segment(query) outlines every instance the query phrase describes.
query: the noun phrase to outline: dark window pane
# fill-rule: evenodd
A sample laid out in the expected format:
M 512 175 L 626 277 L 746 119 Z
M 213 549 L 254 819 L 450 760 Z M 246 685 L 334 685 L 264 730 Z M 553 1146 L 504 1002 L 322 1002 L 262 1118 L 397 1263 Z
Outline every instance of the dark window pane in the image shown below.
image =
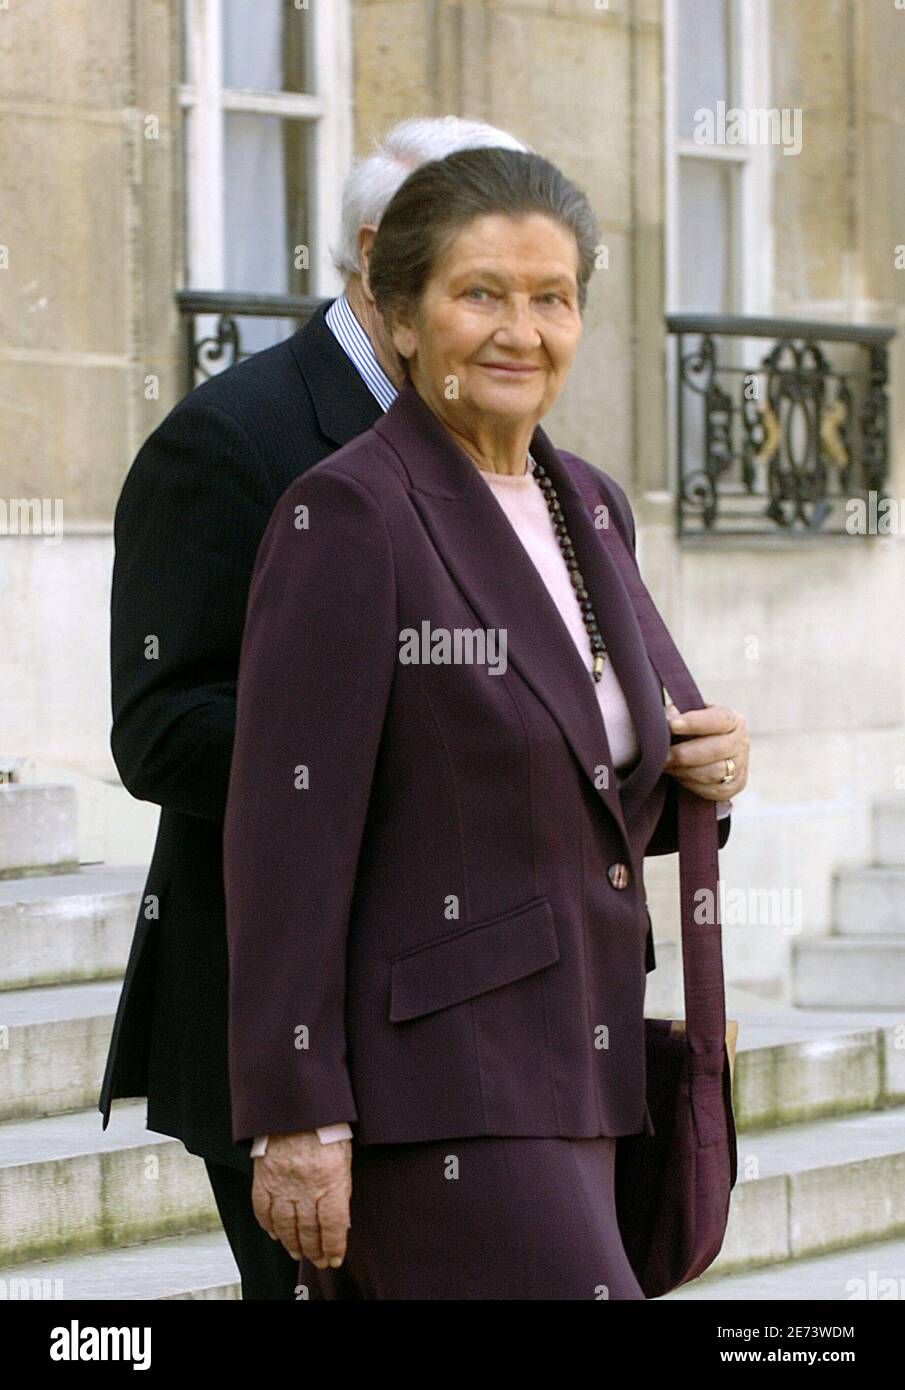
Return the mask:
M 730 22 L 728 0 L 681 0 L 677 7 L 677 31 L 676 38 L 678 134 L 686 138 L 693 138 L 695 129 L 694 112 L 700 108 L 715 110 L 717 101 L 723 100 L 729 108 L 733 103 L 729 55 L 730 47 Z
M 228 291 L 309 294 L 309 275 L 298 247 L 310 247 L 308 196 L 308 148 L 313 130 L 308 122 L 256 114 L 226 113 L 224 119 L 225 281 Z M 286 336 L 294 328 L 290 322 L 264 320 L 242 324 L 243 341 L 256 349 Z
M 724 161 L 687 157 L 679 159 L 679 304 L 675 307 L 692 312 L 730 313 L 734 310 L 732 287 L 735 280 L 733 236 L 733 197 L 738 170 Z
M 275 91 L 308 92 L 307 55 L 310 49 L 308 27 L 311 22 L 311 10 L 297 9 L 292 0 L 223 0 L 223 84 L 228 87 Z

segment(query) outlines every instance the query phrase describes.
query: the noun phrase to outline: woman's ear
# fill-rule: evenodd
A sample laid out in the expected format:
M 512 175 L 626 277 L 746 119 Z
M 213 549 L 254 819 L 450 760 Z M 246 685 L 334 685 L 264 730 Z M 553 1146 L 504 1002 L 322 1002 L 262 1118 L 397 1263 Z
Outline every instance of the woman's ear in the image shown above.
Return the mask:
M 403 359 L 409 360 L 414 356 L 417 350 L 417 333 L 415 328 L 405 319 L 395 315 L 390 333 L 395 349 Z

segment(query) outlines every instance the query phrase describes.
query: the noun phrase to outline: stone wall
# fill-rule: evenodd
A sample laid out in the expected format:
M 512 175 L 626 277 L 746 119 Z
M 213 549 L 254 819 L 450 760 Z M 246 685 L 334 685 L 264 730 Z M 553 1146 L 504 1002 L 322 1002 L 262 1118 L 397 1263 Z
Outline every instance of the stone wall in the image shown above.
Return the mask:
M 59 545 L 34 536 L 0 536 L 0 586 L 5 598 L 0 684 L 4 690 L 3 750 L 106 776 L 116 776 L 109 753 L 108 609 L 112 514 L 125 472 L 142 441 L 179 395 L 179 336 L 174 294 L 182 272 L 182 201 L 178 95 L 179 31 L 174 0 L 12 0 L 0 10 L 0 208 L 9 268 L 0 272 L 0 498 L 62 498 L 64 533 Z
M 399 117 L 452 111 L 507 127 L 556 162 L 587 189 L 597 210 L 610 260 L 592 284 L 582 348 L 566 390 L 545 424 L 555 440 L 612 473 L 629 491 L 638 521 L 641 567 L 707 699 L 745 711 L 754 737 L 752 773 L 722 860 L 726 883 L 801 887 L 805 933 L 827 930 L 832 868 L 867 853 L 870 798 L 891 792 L 905 765 L 902 646 L 903 574 L 901 539 L 680 550 L 673 535 L 664 366 L 663 37 L 660 0 L 462 0 L 353 0 L 352 27 L 356 150 Z M 35 537 L 0 537 L 0 585 L 7 600 L 0 667 L 4 697 L 3 752 L 115 780 L 110 753 L 107 635 L 112 513 L 123 477 L 139 445 L 180 394 L 178 319 L 174 299 L 182 268 L 183 172 L 177 89 L 181 43 L 177 0 L 12 0 L 0 12 L 1 244 L 9 248 L 9 269 L 0 270 L 0 497 L 63 497 L 67 534 L 58 547 Z M 764 22 L 771 26 L 773 103 L 803 107 L 805 142 L 799 158 L 772 157 L 775 274 L 770 296 L 776 313 L 888 322 L 903 327 L 903 272 L 895 270 L 895 248 L 905 241 L 905 14 L 887 0 L 762 0 Z M 726 929 L 729 975 L 768 991 L 786 988 L 790 933 L 780 925 Z M 651 862 L 649 887 L 666 982 L 669 934 L 676 930 L 674 865 Z M 905 495 L 905 391 L 901 389 L 905 332 L 893 352 L 894 495 Z M 150 822 L 145 817 L 134 854 L 147 853 Z M 158 139 L 146 139 L 148 116 L 159 118 Z

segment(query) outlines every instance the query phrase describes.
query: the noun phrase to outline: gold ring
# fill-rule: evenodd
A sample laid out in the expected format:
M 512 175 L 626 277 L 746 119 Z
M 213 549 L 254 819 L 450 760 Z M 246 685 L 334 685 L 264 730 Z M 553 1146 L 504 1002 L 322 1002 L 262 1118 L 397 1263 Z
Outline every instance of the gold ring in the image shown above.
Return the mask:
M 735 771 L 735 766 L 733 758 L 726 758 L 727 773 L 720 781 L 724 784 L 729 783 L 734 779 Z

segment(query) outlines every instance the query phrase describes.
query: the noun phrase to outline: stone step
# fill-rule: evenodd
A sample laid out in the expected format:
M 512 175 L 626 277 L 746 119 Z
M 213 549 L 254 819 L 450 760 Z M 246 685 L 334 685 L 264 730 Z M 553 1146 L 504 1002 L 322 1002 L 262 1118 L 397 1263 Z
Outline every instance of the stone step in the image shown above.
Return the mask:
M 875 799 L 872 806 L 872 838 L 874 863 L 879 866 L 905 866 L 905 795 L 900 795 Z
M 96 980 L 119 977 L 124 971 L 147 871 L 143 866 L 87 866 L 74 873 L 44 875 L 0 881 L 0 991 L 54 983 Z
M 4 1045 L 0 1053 L 0 1121 L 49 1115 L 88 1108 L 98 1100 L 121 982 L 116 981 L 77 985 L 63 985 L 0 993 L 0 1038 Z
M 38 1260 L 56 1264 L 72 1253 L 114 1248 L 145 1239 L 158 1246 L 163 1236 L 217 1228 L 216 1212 L 201 1161 L 185 1154 L 178 1142 L 145 1129 L 143 1102 L 117 1105 L 110 1129 L 102 1132 L 96 1111 L 0 1126 L 0 1209 L 4 1210 L 0 1276 L 5 1277 Z M 720 1277 L 735 1270 L 803 1258 L 825 1251 L 905 1234 L 905 1106 L 739 1135 L 739 1173 L 725 1246 L 711 1273 Z M 193 1268 L 164 1297 L 222 1297 L 222 1283 Z M 78 1265 L 79 1278 L 90 1275 L 90 1266 Z M 82 1295 L 64 1291 L 62 1297 Z
M 905 1102 L 905 1050 L 900 1042 L 905 1024 L 905 1014 L 871 1013 L 858 1018 L 815 1011 L 789 1011 L 784 1014 L 741 1016 L 734 1082 L 734 1103 L 737 1128 L 764 1127 Z M 34 1117 L 94 1106 L 99 1093 L 121 981 L 0 992 L 0 1036 L 7 1044 L 0 1052 L 0 1119 Z
M 219 1219 L 203 1160 L 186 1152 L 179 1141 L 147 1130 L 144 1101 L 116 1103 L 106 1132 L 97 1110 L 39 1119 L 6 1122 L 0 1126 L 0 1261 L 2 1267 L 165 1237 L 220 1229 Z
M 771 1013 L 737 1014 L 739 1029 L 733 1084 L 733 1102 L 737 1131 L 757 1129 L 905 1103 L 905 1012 L 836 1013 L 823 1010 L 784 1010 Z
M 845 934 L 900 934 L 905 941 L 905 867 L 879 866 L 861 866 L 837 871 L 833 880 L 833 932 Z
M 116 1105 L 110 1127 L 104 1133 L 95 1109 L 49 1119 L 0 1124 L 0 1208 L 13 1211 L 13 1259 L 40 1257 L 42 1248 L 52 1254 L 117 1244 L 217 1223 L 202 1163 L 184 1153 L 179 1142 L 146 1131 L 143 1101 Z M 741 1016 L 734 1091 L 741 1160 L 762 1152 L 769 1136 L 750 1126 L 783 1126 L 771 1132 L 781 1151 L 804 1129 L 814 1146 L 802 1159 L 825 1153 L 828 1131 L 812 1124 L 789 1126 L 788 1121 L 858 1109 L 866 1130 L 846 1131 L 860 1143 L 891 1115 L 899 1116 L 900 1144 L 905 1152 L 905 1111 L 874 1108 L 905 1098 L 905 1048 L 899 1046 L 905 1015 L 889 1012 L 842 1013 L 790 1010 Z M 0 1023 L 9 1028 L 6 1066 L 0 1074 L 0 1104 L 35 1109 L 73 1104 L 86 1087 L 93 1108 L 106 1053 L 107 1036 L 120 985 L 116 982 L 8 992 L 0 997 Z M 18 1173 L 23 1194 L 35 1188 L 45 1216 L 31 1217 L 11 1173 Z M 190 1225 L 182 1225 L 182 1208 L 188 1205 Z
M 666 1297 L 737 1298 L 835 1298 L 892 1296 L 879 1279 L 905 1280 L 905 1239 L 866 1244 L 870 1236 L 905 1231 L 905 1110 L 793 1128 L 764 1136 L 746 1136 L 740 1147 L 740 1175 L 723 1253 L 703 1278 Z M 237 1298 L 236 1266 L 221 1233 L 211 1236 L 157 1240 L 114 1250 L 0 1267 L 0 1278 L 7 1286 L 6 1297 L 23 1297 L 22 1285 L 11 1287 L 13 1279 L 48 1280 L 49 1297 L 80 1299 Z M 842 1245 L 831 1258 L 814 1259 L 813 1250 L 830 1248 Z M 755 1260 L 763 1267 L 768 1252 L 771 1263 L 762 1268 L 727 1273 Z M 757 1177 L 744 1175 L 755 1162 L 760 1166 Z
M 124 1300 L 204 1300 L 237 1299 L 241 1297 L 239 1274 L 225 1234 L 221 1232 L 169 1238 L 116 1249 L 30 1263 L 0 1272 L 0 1298 L 9 1299 Z
M 876 935 L 816 937 L 792 943 L 790 964 L 792 996 L 796 1005 L 807 1008 L 858 1009 L 900 1009 L 905 998 L 905 937 Z
M 830 1254 L 719 1277 L 707 1272 L 702 1277 L 663 1296 L 663 1300 L 688 1300 L 741 1302 L 754 1301 L 844 1301 L 905 1300 L 905 1239 L 852 1246 Z M 737 1345 L 751 1346 L 757 1343 L 741 1343 Z
M 0 878 L 18 877 L 38 873 L 42 874 L 70 872 L 78 867 L 77 818 L 77 795 L 72 786 L 38 783 L 2 783 L 0 787 Z
M 832 1250 L 905 1235 L 905 1106 L 741 1134 L 738 1140 L 738 1180 L 732 1196 L 729 1222 L 724 1245 L 712 1268 L 715 1274 L 802 1258 Z

